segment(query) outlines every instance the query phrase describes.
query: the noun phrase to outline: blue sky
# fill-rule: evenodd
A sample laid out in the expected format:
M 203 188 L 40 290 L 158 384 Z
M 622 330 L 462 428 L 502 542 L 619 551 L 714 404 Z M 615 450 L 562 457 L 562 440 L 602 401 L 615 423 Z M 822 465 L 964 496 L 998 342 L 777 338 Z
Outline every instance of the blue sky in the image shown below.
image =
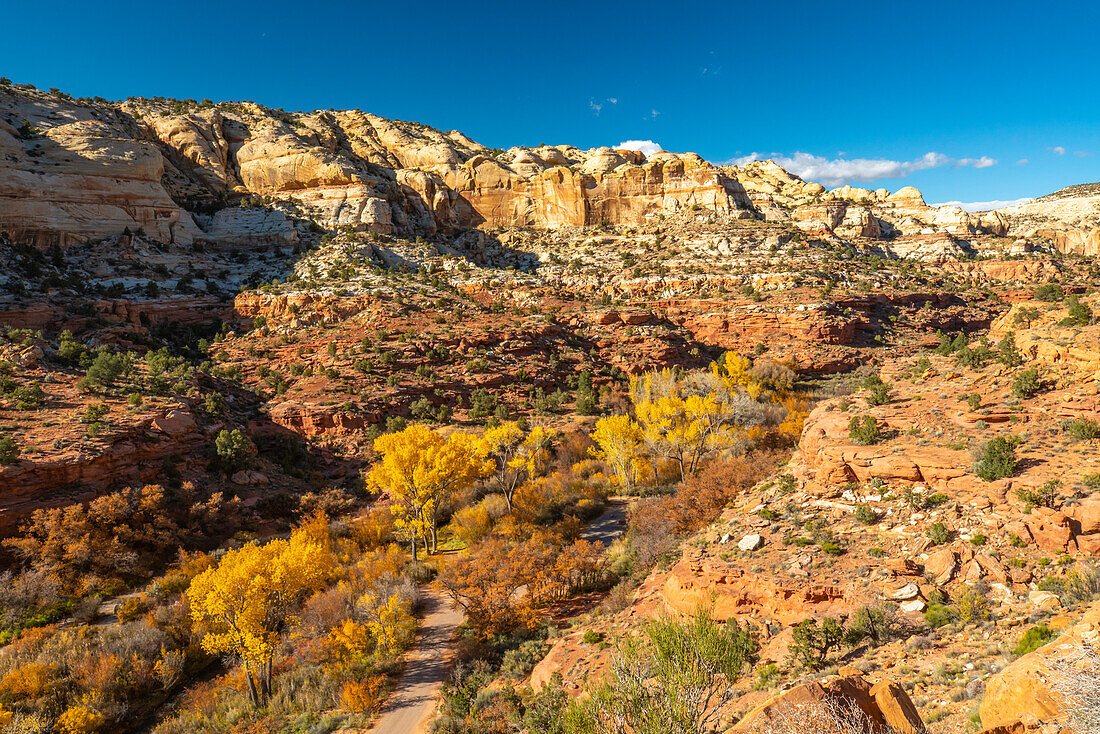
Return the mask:
M 50 3 L 13 3 L 5 9 L 6 40 L 0 47 L 0 74 L 44 88 L 57 87 L 79 96 L 161 96 L 245 100 L 288 109 L 352 108 L 462 131 L 490 147 L 566 143 L 585 148 L 637 139 L 722 162 L 753 156 L 778 157 L 811 180 L 889 187 L 918 186 L 930 202 L 1012 200 L 1100 179 L 1100 62 L 1094 41 L 1100 10 L 1086 2 L 817 2 L 556 2 L 550 3 L 424 2 L 193 2 L 186 4 L 60 0 Z

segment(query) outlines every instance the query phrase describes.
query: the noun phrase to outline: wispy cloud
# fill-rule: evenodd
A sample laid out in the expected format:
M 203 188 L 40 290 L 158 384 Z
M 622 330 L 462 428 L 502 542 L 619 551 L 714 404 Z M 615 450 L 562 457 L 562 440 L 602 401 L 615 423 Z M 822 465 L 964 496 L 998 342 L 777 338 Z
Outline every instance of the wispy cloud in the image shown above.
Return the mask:
M 996 164 L 997 160 L 987 156 L 955 159 L 940 153 L 930 152 L 912 161 L 899 161 L 887 159 L 832 159 L 797 151 L 793 156 L 772 156 L 773 160 L 784 168 L 806 180 L 819 182 L 827 186 L 836 186 L 856 182 L 872 182 L 884 179 L 903 178 L 917 172 L 934 168 L 951 167 L 963 167 L 986 168 Z M 741 165 L 766 158 L 761 153 L 754 153 L 730 161 L 735 165 Z
M 1028 198 L 1022 198 L 1014 200 L 996 200 L 981 202 L 972 202 L 950 201 L 931 205 L 933 206 L 956 206 L 961 208 L 968 212 L 983 212 L 1026 203 L 1033 199 Z
M 1087 157 L 1093 155 L 1088 151 L 1074 151 L 1074 156 L 1079 157 Z
M 651 140 L 627 140 L 619 143 L 615 148 L 629 150 L 640 151 L 648 158 L 654 154 L 663 150 L 662 146 Z
M 1022 158 L 1016 162 L 1016 165 L 1027 165 L 1030 161 L 1026 158 Z
M 606 104 L 616 105 L 619 100 L 615 97 L 609 97 L 597 102 L 594 98 L 590 98 L 589 103 L 590 108 L 597 117 L 605 105 Z
M 1046 148 L 1051 151 L 1057 155 L 1062 156 L 1066 153 L 1066 149 L 1062 146 L 1054 146 Z

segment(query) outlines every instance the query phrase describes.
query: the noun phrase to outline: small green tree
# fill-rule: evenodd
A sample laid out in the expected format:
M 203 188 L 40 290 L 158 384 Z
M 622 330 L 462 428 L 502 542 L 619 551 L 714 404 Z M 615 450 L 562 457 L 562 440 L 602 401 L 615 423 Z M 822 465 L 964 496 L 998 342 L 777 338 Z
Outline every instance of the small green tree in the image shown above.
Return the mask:
M 1002 436 L 998 436 L 987 442 L 983 447 L 973 468 L 975 474 L 987 481 L 993 481 L 1014 475 L 1017 468 L 1017 461 L 1015 455 L 1016 439 L 1011 440 Z
M 1038 393 L 1042 388 L 1038 370 L 1034 368 L 1019 372 L 1014 379 L 1011 390 L 1013 396 L 1019 398 L 1023 399 L 1031 397 Z
M 882 431 L 877 420 L 874 416 L 866 415 L 861 416 L 854 416 L 850 419 L 848 427 L 850 440 L 859 445 L 871 445 L 877 443 L 882 440 Z
M 803 670 L 817 671 L 826 666 L 833 652 L 840 649 L 845 639 L 845 630 L 838 621 L 830 617 L 826 617 L 819 623 L 813 619 L 807 619 L 795 626 L 792 631 L 792 640 L 789 646 L 789 662 Z
M 253 453 L 253 448 L 251 443 L 239 429 L 222 429 L 215 439 L 215 447 L 219 463 L 224 471 L 229 472 L 234 469 L 241 468 L 249 463 Z
M 20 449 L 14 437 L 8 436 L 0 436 L 0 465 L 10 465 L 17 461 L 20 454 Z

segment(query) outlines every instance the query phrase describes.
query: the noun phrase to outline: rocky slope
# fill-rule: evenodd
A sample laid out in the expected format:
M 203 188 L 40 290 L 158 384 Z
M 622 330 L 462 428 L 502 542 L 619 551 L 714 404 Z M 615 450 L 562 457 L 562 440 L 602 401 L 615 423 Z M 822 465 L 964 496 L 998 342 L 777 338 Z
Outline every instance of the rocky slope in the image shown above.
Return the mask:
M 1034 653 L 1015 662 L 1012 651 L 1028 626 L 1046 620 L 1058 630 L 1075 620 L 1075 608 L 1095 597 L 1093 561 L 1100 551 L 1100 465 L 1095 436 L 1076 432 L 1073 425 L 1099 416 L 1095 342 L 1100 326 L 1066 325 L 1067 304 L 1024 301 L 996 320 L 991 335 L 1003 338 L 1011 325 L 1023 363 L 1012 367 L 987 357 L 984 366 L 929 352 L 885 359 L 876 373 L 888 384 L 888 400 L 876 405 L 864 391 L 823 399 L 808 417 L 798 448 L 780 477 L 764 481 L 727 508 L 720 520 L 684 543 L 674 564 L 650 574 L 621 613 L 589 618 L 558 640 L 532 675 L 536 687 L 560 672 L 567 688 L 577 692 L 609 663 L 608 653 L 584 641 L 592 629 L 610 640 L 637 628 L 642 620 L 663 613 L 691 614 L 703 604 L 719 619 L 737 619 L 765 632 L 763 658 L 783 668 L 788 662 L 793 626 L 807 619 L 852 618 L 862 608 L 884 605 L 919 632 L 914 638 L 856 649 L 836 662 L 866 671 L 904 671 L 906 685 L 925 721 L 938 721 L 937 730 L 966 731 L 969 717 L 987 727 L 1050 725 L 1061 712 L 1046 693 L 1038 694 Z M 997 435 L 1013 437 L 1017 466 L 1008 477 L 989 481 L 976 475 L 976 454 Z M 979 596 L 983 610 L 971 619 L 929 623 L 941 610 Z M 859 445 L 849 431 L 852 418 L 874 415 L 882 434 L 870 445 Z M 1021 373 L 1036 368 L 1042 386 L 1024 398 L 1012 393 Z M 744 714 L 759 703 L 759 693 L 746 693 L 730 713 Z M 1082 629 L 1094 630 L 1095 610 L 1081 619 Z

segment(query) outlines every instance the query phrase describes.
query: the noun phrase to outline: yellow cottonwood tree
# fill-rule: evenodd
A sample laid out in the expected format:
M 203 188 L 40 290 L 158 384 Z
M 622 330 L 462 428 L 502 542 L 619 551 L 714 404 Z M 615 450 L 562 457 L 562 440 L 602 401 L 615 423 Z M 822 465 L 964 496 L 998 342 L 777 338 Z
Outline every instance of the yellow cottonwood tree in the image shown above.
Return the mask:
M 368 482 L 379 490 L 389 493 L 396 526 L 405 531 L 409 538 L 414 562 L 417 558 L 418 538 L 422 537 L 432 553 L 437 549 L 438 514 L 441 505 L 460 490 L 470 486 L 478 479 L 490 475 L 496 464 L 488 458 L 486 444 L 467 433 L 455 432 L 447 440 L 426 426 L 415 424 L 400 432 L 381 436 L 375 440 L 374 448 L 382 457 L 368 475 Z
M 596 445 L 589 448 L 589 452 L 597 459 L 606 462 L 617 477 L 622 487 L 629 488 L 638 480 L 639 454 L 643 446 L 643 432 L 641 427 L 627 416 L 618 415 L 598 419 L 592 437 Z
M 483 437 L 488 453 L 497 466 L 493 477 L 494 483 L 504 496 L 510 513 L 513 508 L 513 498 L 516 488 L 529 478 L 536 476 L 545 470 L 550 458 L 551 434 L 542 427 L 537 426 L 526 434 L 516 421 L 507 421 L 494 428 L 487 429 Z
M 193 579 L 187 593 L 193 622 L 204 631 L 201 644 L 208 653 L 234 656 L 241 660 L 246 674 L 251 699 L 254 705 L 264 702 L 270 694 L 272 659 L 282 632 L 291 621 L 298 606 L 310 592 L 323 588 L 332 572 L 333 562 L 330 550 L 316 539 L 315 528 L 304 528 L 294 532 L 288 540 L 274 540 L 262 545 L 254 543 L 226 553 L 216 565 L 204 571 Z
M 674 461 L 679 467 L 681 480 L 696 472 L 707 455 L 729 447 L 739 431 L 773 420 L 782 412 L 781 397 L 791 385 L 793 373 L 785 367 L 771 363 L 767 371 L 753 366 L 750 360 L 733 352 L 728 352 L 708 370 L 688 373 L 666 369 L 647 373 L 631 380 L 631 397 L 649 455 Z

